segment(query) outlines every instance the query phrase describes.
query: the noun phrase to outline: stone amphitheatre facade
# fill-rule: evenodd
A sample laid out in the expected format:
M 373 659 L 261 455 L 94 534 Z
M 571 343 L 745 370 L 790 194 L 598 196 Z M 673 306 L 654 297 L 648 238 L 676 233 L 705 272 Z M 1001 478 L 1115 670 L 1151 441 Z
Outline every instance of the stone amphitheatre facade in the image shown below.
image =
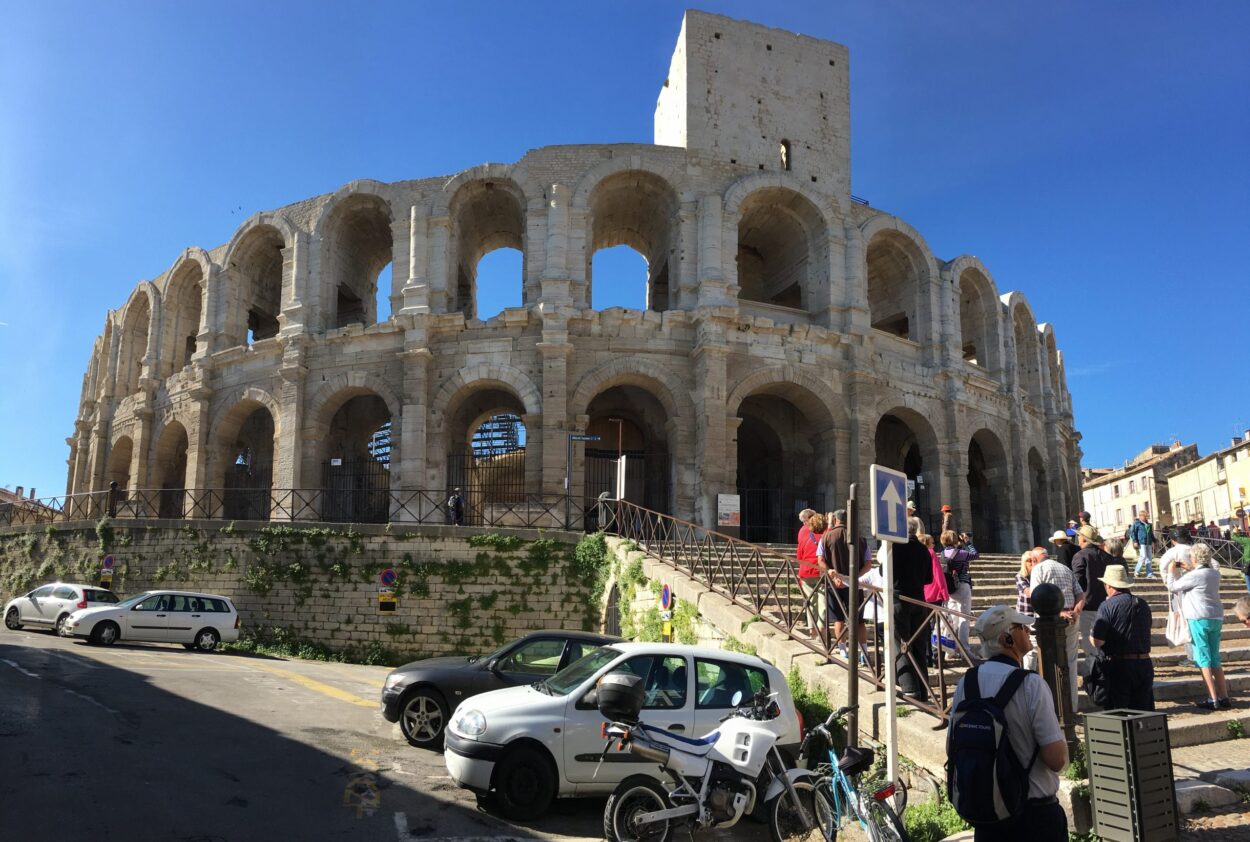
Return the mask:
M 686 520 L 715 524 L 718 494 L 741 493 L 746 537 L 788 537 L 802 503 L 832 508 L 876 461 L 922 477 L 918 505 L 928 517 L 950 502 L 987 547 L 1009 549 L 1039 539 L 1079 506 L 1079 441 L 1054 330 L 1037 319 L 1022 292 L 1005 292 L 975 256 L 940 260 L 908 223 L 850 194 L 848 51 L 841 45 L 692 11 L 686 17 L 655 111 L 655 144 L 552 145 L 531 151 L 514 164 L 486 164 L 457 174 L 392 183 L 353 181 L 336 192 L 253 215 L 222 247 L 186 249 L 160 278 L 140 282 L 94 343 L 70 447 L 68 492 L 159 490 L 161 516 L 239 516 L 231 493 L 307 491 L 295 518 L 351 519 L 326 489 L 382 492 L 384 503 L 365 519 L 407 521 L 458 484 L 485 498 L 506 493 L 477 478 L 479 468 L 508 472 L 507 493 L 562 498 L 570 448 L 573 496 L 579 502 L 607 489 L 601 467 L 628 453 L 626 497 Z M 592 309 L 594 253 L 621 244 L 640 252 L 647 264 L 645 309 Z M 479 259 L 500 247 L 522 252 L 522 306 L 479 321 L 475 279 Z M 390 263 L 389 318 L 378 321 L 378 278 Z M 570 445 L 569 433 L 599 434 L 599 443 Z

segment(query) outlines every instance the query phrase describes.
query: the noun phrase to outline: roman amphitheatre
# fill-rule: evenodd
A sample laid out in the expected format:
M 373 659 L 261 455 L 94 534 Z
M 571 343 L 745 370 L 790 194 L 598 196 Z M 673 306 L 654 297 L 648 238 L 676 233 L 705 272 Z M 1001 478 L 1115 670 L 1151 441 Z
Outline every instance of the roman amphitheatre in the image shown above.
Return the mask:
M 716 524 L 718 495 L 739 495 L 743 538 L 790 541 L 799 507 L 831 508 L 879 462 L 917 477 L 916 503 L 928 519 L 949 502 L 987 550 L 1004 550 L 1039 541 L 1079 506 L 1079 442 L 1055 331 L 1035 315 L 1026 297 L 970 254 L 939 258 L 907 222 L 851 195 L 849 55 L 841 45 L 700 12 L 688 12 L 656 104 L 653 144 L 552 145 L 529 151 L 518 160 L 392 183 L 356 180 L 336 191 L 252 215 L 224 245 L 185 248 L 159 277 L 138 282 L 93 344 L 69 449 L 67 493 L 111 492 L 113 503 L 150 517 L 442 523 L 447 496 L 461 487 L 467 523 L 498 509 L 545 509 L 558 521 L 568 508 L 577 527 L 600 493 L 615 493 L 618 455 L 625 455 L 625 498 L 703 526 Z M 593 309 L 595 253 L 623 244 L 645 258 L 645 309 Z M 481 320 L 476 275 L 482 257 L 501 248 L 520 251 L 520 305 Z

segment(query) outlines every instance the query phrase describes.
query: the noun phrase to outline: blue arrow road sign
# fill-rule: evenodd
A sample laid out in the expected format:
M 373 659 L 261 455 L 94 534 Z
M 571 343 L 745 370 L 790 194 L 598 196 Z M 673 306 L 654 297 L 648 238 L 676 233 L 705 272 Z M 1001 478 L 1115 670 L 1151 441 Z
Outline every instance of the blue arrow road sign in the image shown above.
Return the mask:
M 871 465 L 870 470 L 870 494 L 873 502 L 871 524 L 873 536 L 879 540 L 900 543 L 907 542 L 906 492 L 907 486 L 907 478 L 905 474 L 879 465 Z

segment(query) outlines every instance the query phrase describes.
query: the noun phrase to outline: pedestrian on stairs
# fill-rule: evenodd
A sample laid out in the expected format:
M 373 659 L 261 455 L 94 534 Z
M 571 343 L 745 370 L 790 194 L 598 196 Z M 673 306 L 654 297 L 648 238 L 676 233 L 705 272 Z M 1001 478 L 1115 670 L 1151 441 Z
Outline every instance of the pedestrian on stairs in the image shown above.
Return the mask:
M 1122 553 L 1122 542 L 1116 538 L 1105 542 L 1092 527 L 1083 527 L 1078 533 L 1078 542 L 1081 548 L 1073 558 L 1073 573 L 1077 584 L 1085 593 L 1085 604 L 1079 620 L 1080 647 L 1084 656 L 1080 671 L 1082 675 L 1087 675 L 1093 660 L 1094 652 L 1090 641 L 1090 633 L 1099 607 L 1107 596 L 1101 580 L 1114 558 L 1103 548 L 1113 541 Z
M 1079 547 L 1074 543 L 1075 531 L 1073 536 L 1069 536 L 1067 532 L 1063 530 L 1057 530 L 1049 541 L 1056 546 L 1056 557 L 1059 562 L 1070 569 L 1072 569 L 1073 558 L 1077 554 Z
M 826 518 L 808 507 L 799 514 L 802 525 L 798 533 L 796 556 L 798 563 L 797 576 L 802 587 L 805 600 L 805 612 L 809 631 L 816 636 L 824 628 L 826 612 L 826 603 L 821 570 L 818 563 L 818 546 L 826 527 Z
M 1100 604 L 1090 632 L 1090 642 L 1107 657 L 1106 675 L 1109 698 L 1105 710 L 1121 708 L 1139 711 L 1153 711 L 1155 707 L 1153 693 L 1154 674 L 1150 651 L 1151 641 L 1152 614 L 1147 601 L 1130 593 L 1133 585 L 1123 564 L 1112 564 L 1100 580 L 1108 597 Z
M 1128 535 L 1138 553 L 1138 560 L 1135 566 L 1134 574 L 1135 578 L 1141 576 L 1143 564 L 1148 578 L 1154 578 L 1152 563 L 1153 531 L 1148 514 L 1144 509 L 1129 528 Z
M 1201 671 L 1210 697 L 1195 704 L 1198 708 L 1207 711 L 1232 708 L 1221 662 L 1220 645 L 1224 613 L 1223 604 L 1219 594 L 1220 580 L 1219 566 L 1209 546 L 1205 544 L 1198 544 L 1190 548 L 1188 562 L 1181 561 L 1174 563 L 1177 568 L 1168 587 L 1170 592 L 1182 594 L 1182 612 L 1189 625 L 1193 648 L 1193 659 Z
M 1057 561 L 1048 558 L 1046 550 L 1040 546 L 1033 549 L 1035 564 L 1030 575 L 1030 587 L 1033 592 L 1043 583 L 1052 584 L 1059 588 L 1063 597 L 1063 608 L 1059 613 L 1068 623 L 1065 632 L 1065 651 L 1070 693 L 1070 710 L 1078 710 L 1077 658 L 1079 645 L 1079 621 L 1085 601 L 1085 593 L 1077 583 L 1073 573 Z
M 950 529 L 940 534 L 940 540 L 943 546 L 942 557 L 950 591 L 946 606 L 950 610 L 967 614 L 971 613 L 973 581 L 970 571 L 970 562 L 977 558 L 975 550 L 970 553 L 966 548 L 958 546 L 959 542 L 957 534 Z M 963 617 L 953 618 L 956 625 L 957 635 L 965 652 L 969 647 L 969 620 Z

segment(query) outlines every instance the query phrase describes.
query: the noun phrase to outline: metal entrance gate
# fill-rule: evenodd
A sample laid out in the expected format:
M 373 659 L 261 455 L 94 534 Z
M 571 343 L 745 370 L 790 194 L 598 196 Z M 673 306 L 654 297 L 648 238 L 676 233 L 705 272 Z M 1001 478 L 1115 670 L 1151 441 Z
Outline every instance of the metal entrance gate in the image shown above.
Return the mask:
M 519 447 L 509 452 L 491 455 L 476 455 L 472 452 L 449 454 L 447 469 L 447 494 L 449 498 L 455 488 L 460 488 L 464 503 L 464 525 L 481 525 L 489 508 L 495 505 L 511 507 L 524 503 L 526 499 L 525 466 L 525 447 Z
M 223 493 L 223 507 L 225 518 L 232 520 L 268 520 L 270 516 L 271 499 L 271 467 L 267 465 L 234 464 L 228 467 L 225 478 L 225 487 Z
M 666 453 L 649 453 L 642 451 L 623 451 L 627 458 L 625 499 L 651 510 L 667 514 L 671 513 L 669 457 Z M 616 478 L 618 462 L 616 451 L 611 451 L 587 448 L 584 463 L 584 498 L 588 508 L 594 504 L 600 495 L 605 492 L 614 499 L 616 494 Z
M 334 522 L 383 523 L 389 521 L 390 483 L 389 466 L 375 459 L 351 461 L 332 459 L 322 464 L 322 475 L 320 513 L 322 520 Z
M 741 508 L 741 539 L 753 543 L 794 543 L 800 525 L 797 515 L 804 507 L 825 513 L 825 496 L 823 492 L 812 492 L 764 488 L 758 489 L 739 489 Z

